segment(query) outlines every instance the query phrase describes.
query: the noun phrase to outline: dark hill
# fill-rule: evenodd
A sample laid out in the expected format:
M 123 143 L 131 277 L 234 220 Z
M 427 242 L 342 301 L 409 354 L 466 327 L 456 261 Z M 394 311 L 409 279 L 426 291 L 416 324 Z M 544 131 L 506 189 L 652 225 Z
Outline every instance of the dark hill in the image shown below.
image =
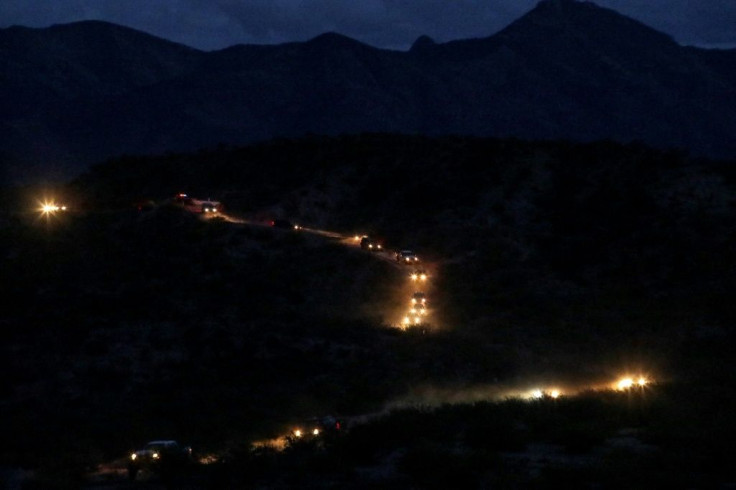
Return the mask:
M 160 434 L 186 441 L 223 463 L 207 465 L 192 486 L 174 479 L 169 488 L 253 488 L 241 480 L 264 480 L 263 488 L 487 488 L 486 481 L 535 481 L 540 447 L 561 447 L 547 484 L 512 484 L 509 488 L 564 488 L 571 480 L 614 489 L 641 480 L 676 488 L 732 481 L 727 459 L 734 433 L 734 292 L 736 288 L 734 234 L 736 172 L 732 165 L 652 149 L 639 144 L 534 142 L 511 139 L 366 134 L 335 137 L 316 136 L 192 153 L 113 159 L 56 191 L 71 209 L 44 219 L 17 203 L 37 197 L 24 188 L 14 196 L 0 191 L 0 255 L 6 280 L 0 282 L 1 378 L 0 431 L 7 442 L 0 451 L 2 467 L 36 469 L 37 478 L 67 484 L 25 485 L 31 488 L 79 488 L 81 475 L 97 464 L 124 457 L 131 448 Z M 430 331 L 394 330 L 392 304 L 405 305 L 406 272 L 370 253 L 321 235 L 214 219 L 203 220 L 170 202 L 179 191 L 220 200 L 231 215 L 257 220 L 276 213 L 312 228 L 385 237 L 389 249 L 410 244 L 436 268 Z M 325 452 L 257 452 L 262 457 L 249 461 L 248 442 L 283 434 L 296 421 L 320 413 L 371 414 L 427 387 L 415 410 L 389 413 L 387 418 L 349 432 L 347 444 L 333 447 L 336 459 L 320 459 Z M 589 387 L 635 369 L 653 377 L 655 385 L 643 391 L 526 402 L 510 400 L 502 407 L 457 402 L 489 399 L 501 384 L 524 390 L 544 381 Z M 398 458 L 398 473 L 380 471 L 396 484 L 362 484 L 367 475 L 395 466 L 383 458 Z M 526 450 L 530 461 L 507 466 L 503 454 Z M 452 465 L 439 486 L 424 483 L 449 461 Z M 599 450 L 631 434 L 610 456 Z M 346 479 L 333 486 L 331 467 Z M 151 204 L 140 209 L 130 204 L 143 197 Z M 421 401 L 445 407 L 430 412 Z M 287 478 L 296 484 L 269 484 Z
M 187 151 L 219 144 L 244 144 L 276 137 L 369 132 L 386 132 L 590 140 L 642 141 L 656 147 L 685 149 L 696 155 L 720 158 L 736 158 L 736 52 L 706 50 L 679 46 L 667 36 L 620 14 L 588 2 L 542 1 L 535 8 L 494 36 L 437 44 L 423 37 L 407 52 L 377 49 L 332 32 L 305 42 L 266 46 L 241 45 L 215 52 L 203 53 L 126 28 L 94 21 L 42 29 L 11 28 L 0 31 L 2 125 L 7 136 L 0 143 L 0 154 L 8 177 L 44 176 L 50 167 L 59 166 L 57 176 L 78 173 L 91 163 L 116 155 Z

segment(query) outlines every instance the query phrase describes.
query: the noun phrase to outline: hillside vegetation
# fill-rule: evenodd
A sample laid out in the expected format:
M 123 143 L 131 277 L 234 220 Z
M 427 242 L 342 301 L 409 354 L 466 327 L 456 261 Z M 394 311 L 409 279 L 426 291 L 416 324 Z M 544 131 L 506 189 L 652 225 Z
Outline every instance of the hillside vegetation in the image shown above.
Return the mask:
M 594 143 L 368 134 L 342 137 L 311 137 L 195 153 L 113 159 L 53 192 L 70 205 L 70 212 L 44 218 L 20 209 L 32 200 L 32 188 L 4 192 L 5 213 L 0 230 L 3 392 L 2 464 L 43 469 L 51 480 L 66 481 L 94 464 L 116 458 L 146 440 L 172 436 L 205 451 L 234 451 L 217 477 L 236 482 L 285 477 L 284 488 L 309 484 L 339 454 L 346 456 L 325 483 L 358 485 L 357 467 L 400 463 L 386 484 L 431 486 L 464 473 L 469 488 L 497 478 L 553 484 L 572 472 L 580 481 L 599 481 L 602 468 L 564 463 L 562 473 L 512 475 L 501 469 L 499 454 L 545 442 L 587 453 L 634 426 L 637 441 L 664 449 L 662 467 L 671 469 L 699 447 L 718 447 L 735 433 L 728 414 L 734 398 L 729 346 L 734 339 L 734 163 L 694 159 L 682 153 L 654 150 L 640 144 Z M 384 313 L 406 272 L 327 237 L 195 217 L 168 201 L 181 191 L 222 201 L 228 215 L 250 220 L 287 217 L 309 227 L 346 233 L 364 232 L 385 237 L 389 248 L 410 246 L 438 266 L 436 315 L 427 329 L 397 330 Z M 326 413 L 354 415 L 376 412 L 422 390 L 436 394 L 422 401 L 438 408 L 446 401 L 469 403 L 438 410 L 399 411 L 350 433 L 344 453 L 242 453 L 247 441 L 279 435 L 293 420 Z M 552 405 L 503 404 L 469 395 L 479 387 L 547 379 L 578 388 L 610 380 L 625 370 L 641 370 L 661 382 L 637 415 L 624 400 L 593 395 Z M 446 474 L 425 473 L 430 461 L 449 462 Z M 700 455 L 691 471 L 719 475 Z M 307 480 L 288 480 L 307 468 Z M 455 442 L 470 453 L 448 451 Z M 655 482 L 665 473 L 658 470 L 648 476 Z M 626 466 L 617 459 L 608 469 Z

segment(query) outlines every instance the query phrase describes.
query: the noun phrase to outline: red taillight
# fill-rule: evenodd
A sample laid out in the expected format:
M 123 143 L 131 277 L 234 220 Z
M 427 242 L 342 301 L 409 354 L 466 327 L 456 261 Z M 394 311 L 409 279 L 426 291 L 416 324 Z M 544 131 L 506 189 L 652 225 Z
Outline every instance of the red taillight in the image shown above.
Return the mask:
M 340 422 L 336 422 L 336 430 L 340 430 L 341 426 L 340 428 Z

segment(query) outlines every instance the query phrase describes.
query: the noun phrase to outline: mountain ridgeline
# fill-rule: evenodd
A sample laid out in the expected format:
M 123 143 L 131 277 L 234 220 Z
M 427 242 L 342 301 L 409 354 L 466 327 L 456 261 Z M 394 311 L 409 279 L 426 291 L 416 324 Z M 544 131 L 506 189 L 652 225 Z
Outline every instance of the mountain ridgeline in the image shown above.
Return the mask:
M 0 175 L 7 181 L 39 177 L 69 177 L 84 171 L 90 164 L 118 155 L 189 151 L 224 144 L 239 145 L 281 137 L 378 132 L 435 135 L 454 134 L 535 139 L 640 141 L 656 147 L 683 149 L 701 157 L 736 158 L 736 50 L 710 50 L 680 46 L 668 36 L 616 12 L 588 2 L 545 0 L 519 19 L 491 37 L 436 43 L 424 35 L 407 52 L 375 48 L 336 33 L 326 33 L 308 41 L 271 45 L 239 45 L 213 52 L 199 51 L 120 26 L 92 21 L 34 29 L 14 26 L 0 31 Z

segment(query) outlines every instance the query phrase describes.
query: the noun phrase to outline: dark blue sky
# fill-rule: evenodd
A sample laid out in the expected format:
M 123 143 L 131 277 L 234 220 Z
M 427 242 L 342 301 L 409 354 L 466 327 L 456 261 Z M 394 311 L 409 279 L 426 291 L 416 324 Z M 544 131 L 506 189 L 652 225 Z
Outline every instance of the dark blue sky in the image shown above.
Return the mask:
M 327 31 L 338 32 L 376 47 L 405 50 L 420 35 L 427 34 L 438 42 L 492 35 L 534 7 L 536 0 L 154 0 L 1 0 L 0 5 L 0 26 L 21 25 L 32 27 L 44 27 L 52 24 L 94 19 L 121 24 L 200 49 L 211 50 L 242 43 L 267 44 L 306 40 Z M 613 9 L 670 35 L 681 44 L 714 47 L 736 48 L 736 0 L 596 0 L 594 4 Z

